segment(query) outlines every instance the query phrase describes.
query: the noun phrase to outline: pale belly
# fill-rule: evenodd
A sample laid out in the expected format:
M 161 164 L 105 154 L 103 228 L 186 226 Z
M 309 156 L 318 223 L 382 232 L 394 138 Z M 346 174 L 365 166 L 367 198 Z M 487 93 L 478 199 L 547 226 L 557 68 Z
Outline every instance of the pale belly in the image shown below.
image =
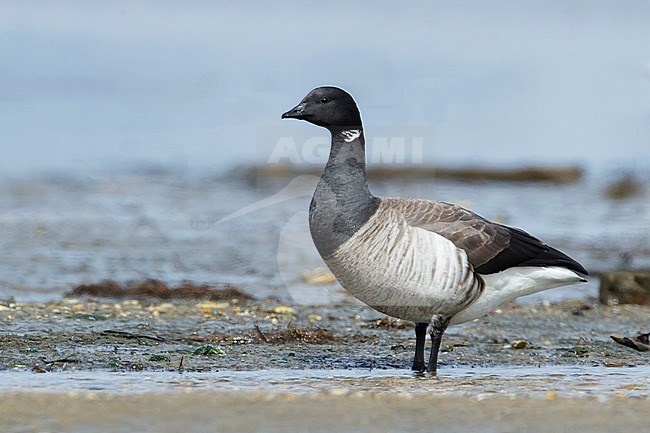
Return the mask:
M 351 238 L 340 246 L 325 262 L 344 288 L 358 299 L 377 310 L 394 317 L 421 322 L 429 322 L 432 317 L 437 315 L 449 318 L 465 308 L 479 296 L 483 282 L 475 276 L 464 252 L 455 247 L 450 241 L 436 234 L 401 223 L 396 215 L 389 215 L 387 211 L 380 220 L 375 215 Z

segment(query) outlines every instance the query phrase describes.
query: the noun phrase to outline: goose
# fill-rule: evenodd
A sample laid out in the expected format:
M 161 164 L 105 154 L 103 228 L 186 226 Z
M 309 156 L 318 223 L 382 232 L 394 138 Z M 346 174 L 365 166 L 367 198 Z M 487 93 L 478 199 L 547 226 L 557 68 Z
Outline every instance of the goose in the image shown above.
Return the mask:
M 342 88 L 327 86 L 311 90 L 297 106 L 282 114 L 281 118 L 303 120 L 328 130 L 331 135 L 331 149 L 324 171 L 316 187 L 309 209 L 309 224 L 311 236 L 318 252 L 339 283 L 356 298 L 381 313 L 415 323 L 416 346 L 412 370 L 436 375 L 441 339 L 448 326 L 473 320 L 518 297 L 561 286 L 586 282 L 587 270 L 578 262 L 523 230 L 492 222 L 460 206 L 430 199 L 377 197 L 370 192 L 366 176 L 365 141 L 360 112 L 352 96 Z M 432 345 L 428 363 L 423 362 L 427 329 L 430 335 Z

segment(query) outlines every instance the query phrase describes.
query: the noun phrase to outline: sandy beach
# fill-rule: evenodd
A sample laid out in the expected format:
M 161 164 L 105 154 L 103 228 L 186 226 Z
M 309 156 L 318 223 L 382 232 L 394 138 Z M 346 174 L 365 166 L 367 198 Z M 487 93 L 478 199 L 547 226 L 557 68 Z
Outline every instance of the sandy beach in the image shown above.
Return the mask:
M 273 301 L 180 301 L 101 299 L 66 299 L 44 303 L 8 303 L 0 311 L 2 355 L 0 359 L 0 422 L 3 432 L 118 431 L 355 431 L 574 431 L 579 428 L 600 431 L 643 429 L 650 402 L 650 358 L 613 342 L 609 334 L 633 335 L 647 325 L 648 307 L 635 306 L 603 306 L 594 302 L 572 301 L 508 306 L 481 320 L 451 328 L 445 338 L 438 377 L 417 376 L 409 371 L 414 341 L 410 324 L 389 319 L 355 303 L 315 307 L 286 305 Z
M 576 432 L 646 431 L 647 423 L 648 400 L 620 399 L 601 401 L 591 398 L 561 398 L 554 400 L 523 398 L 494 398 L 482 400 L 458 397 L 372 395 L 340 395 L 323 393 L 304 395 L 271 395 L 264 393 L 209 394 L 201 393 L 145 394 L 122 396 L 102 394 L 77 395 L 13 393 L 0 399 L 0 409 L 3 414 L 12 413 L 11 418 L 0 421 L 3 431 L 8 433 L 70 431 L 78 432 L 85 431 L 113 433 L 129 431 L 150 432 L 197 432 L 215 431 L 260 432 L 393 432 L 398 431 L 439 432 Z

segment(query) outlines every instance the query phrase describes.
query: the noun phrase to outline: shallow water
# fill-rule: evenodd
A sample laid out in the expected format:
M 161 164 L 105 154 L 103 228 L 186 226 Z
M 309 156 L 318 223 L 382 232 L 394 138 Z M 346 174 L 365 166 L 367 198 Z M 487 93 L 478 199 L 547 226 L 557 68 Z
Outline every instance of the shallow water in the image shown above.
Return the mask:
M 644 398 L 650 397 L 650 365 L 618 368 L 576 366 L 536 367 L 503 366 L 484 368 L 442 368 L 437 377 L 421 376 L 406 370 L 288 370 L 278 369 L 247 371 L 221 371 L 208 373 L 186 372 L 108 372 L 94 371 L 37 373 L 0 371 L 0 392 L 69 393 L 89 393 L 132 394 L 178 392 L 230 392 L 237 391 L 298 394 L 328 392 L 339 394 L 366 392 L 374 395 L 407 393 L 411 395 L 425 395 L 475 397 L 479 398 L 503 396 L 518 397 L 547 397 L 551 392 L 553 396 L 607 398 L 617 396 Z
M 650 395 L 650 365 L 645 355 L 617 345 L 608 336 L 612 331 L 631 335 L 647 323 L 647 308 L 635 306 L 597 306 L 574 315 L 576 303 L 511 306 L 478 322 L 449 329 L 438 377 L 417 376 L 408 370 L 413 354 L 413 329 L 378 329 L 370 326 L 357 306 L 296 306 L 292 314 L 269 315 L 275 304 L 264 302 L 205 313 L 190 303 L 143 306 L 135 301 L 101 305 L 68 300 L 43 304 L 19 304 L 0 313 L 8 332 L 2 335 L 4 371 L 0 371 L 0 431 L 9 433 L 82 432 L 121 433 L 127 431 L 165 433 L 219 431 L 256 432 L 416 431 L 479 432 L 525 431 L 530 432 L 575 432 L 644 431 Z M 256 325 L 269 338 L 290 325 L 331 330 L 341 340 L 315 344 L 294 340 L 276 344 L 253 340 Z M 154 341 L 102 335 L 104 330 L 116 329 L 165 338 Z M 206 344 L 217 344 L 220 335 L 237 337 L 217 345 L 223 352 L 213 356 L 197 355 L 196 350 Z M 91 321 L 78 317 L 79 311 L 100 314 L 105 320 Z M 514 350 L 509 343 L 519 338 L 529 342 L 525 348 Z M 185 372 L 176 371 L 182 358 Z M 309 318 L 314 316 L 322 318 L 313 324 Z
M 231 283 L 261 297 L 269 296 L 305 303 L 327 303 L 342 297 L 336 285 L 311 287 L 302 280 L 301 273 L 323 265 L 311 242 L 307 225 L 307 209 L 316 178 L 307 176 L 294 179 L 276 179 L 257 182 L 234 172 L 222 175 L 171 170 L 149 169 L 90 174 L 37 176 L 29 178 L 4 179 L 0 184 L 0 298 L 14 297 L 18 300 L 41 300 L 58 299 L 75 284 L 110 279 L 122 282 L 147 278 L 157 278 L 172 283 L 188 280 L 203 283 Z M 459 203 L 489 218 L 522 227 L 568 253 L 593 271 L 611 270 L 623 266 L 650 266 L 650 201 L 646 195 L 614 202 L 605 198 L 603 192 L 608 177 L 588 175 L 582 182 L 568 185 L 493 183 L 467 184 L 440 180 L 372 182 L 373 191 L 378 195 L 427 197 Z M 541 299 L 579 298 L 595 294 L 597 282 L 542 294 Z M 646 174 L 638 177 L 649 184 Z

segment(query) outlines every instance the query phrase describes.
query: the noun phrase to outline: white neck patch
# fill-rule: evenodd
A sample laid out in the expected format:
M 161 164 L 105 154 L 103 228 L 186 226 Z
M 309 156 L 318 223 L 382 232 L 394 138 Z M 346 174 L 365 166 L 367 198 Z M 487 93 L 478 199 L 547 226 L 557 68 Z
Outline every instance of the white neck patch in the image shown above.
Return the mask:
M 354 130 L 346 130 L 342 131 L 342 135 L 345 137 L 344 140 L 346 142 L 351 142 L 358 138 L 361 134 L 361 130 L 357 129 L 352 129 Z

